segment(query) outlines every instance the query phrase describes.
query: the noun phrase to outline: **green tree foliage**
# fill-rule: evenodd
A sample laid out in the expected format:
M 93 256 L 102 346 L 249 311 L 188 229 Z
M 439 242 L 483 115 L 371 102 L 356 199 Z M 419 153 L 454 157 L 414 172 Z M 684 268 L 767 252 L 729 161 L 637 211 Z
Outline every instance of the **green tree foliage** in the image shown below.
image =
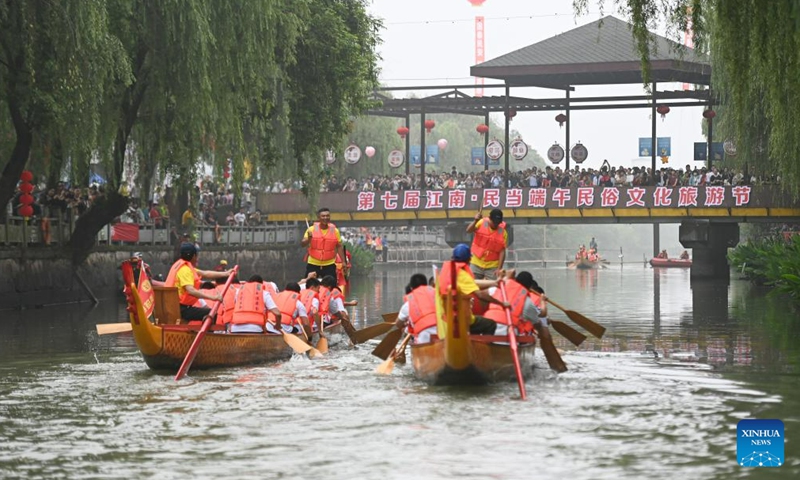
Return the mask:
M 739 245 L 728 254 L 731 264 L 742 271 L 752 282 L 758 285 L 765 285 L 773 287 L 775 293 L 785 294 L 792 298 L 796 303 L 800 303 L 800 236 L 794 235 L 787 240 L 781 236 L 756 239 Z
M 646 82 L 649 74 L 649 56 L 652 46 L 650 31 L 665 21 L 668 32 L 675 36 L 691 24 L 696 48 L 710 52 L 713 66 L 712 85 L 724 106 L 719 109 L 717 119 L 721 120 L 716 136 L 735 138 L 739 155 L 734 160 L 746 164 L 751 170 L 781 174 L 784 186 L 796 193 L 800 185 L 800 164 L 797 153 L 800 149 L 800 131 L 796 127 L 800 118 L 800 3 L 794 0 L 618 0 L 608 1 L 572 0 L 576 13 L 586 12 L 593 3 L 603 8 L 609 2 L 633 24 L 633 31 L 642 59 Z

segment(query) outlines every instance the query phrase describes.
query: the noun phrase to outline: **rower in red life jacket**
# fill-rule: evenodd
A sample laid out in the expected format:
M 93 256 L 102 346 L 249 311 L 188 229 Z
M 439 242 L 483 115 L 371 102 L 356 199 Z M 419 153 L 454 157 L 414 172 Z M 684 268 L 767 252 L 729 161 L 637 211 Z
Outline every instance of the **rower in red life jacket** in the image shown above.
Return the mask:
M 508 301 L 510 305 L 511 320 L 517 334 L 522 335 L 532 335 L 535 327 L 538 331 L 539 326 L 547 327 L 547 311 L 546 296 L 543 295 L 535 301 L 530 297 L 535 281 L 530 273 L 526 271 L 521 272 L 515 276 L 513 271 L 509 271 L 505 283 L 505 288 Z M 508 334 L 508 324 L 505 310 L 496 304 L 492 304 L 484 316 L 498 324 L 494 334 L 504 336 Z M 498 288 L 490 289 L 493 296 L 498 300 L 502 300 L 502 291 Z
M 437 322 L 435 296 L 435 288 L 429 285 L 425 275 L 417 273 L 412 275 L 408 287 L 409 291 L 405 297 L 405 301 L 400 310 L 396 321 L 398 328 L 407 328 L 408 333 L 412 335 L 415 343 L 429 343 L 431 335 L 436 334 Z
M 311 324 L 312 332 L 319 331 L 321 319 L 319 314 L 320 306 L 319 296 L 320 286 L 319 280 L 315 278 L 308 278 L 304 284 L 305 288 L 300 292 L 300 299 L 304 306 Z
M 465 232 L 474 234 L 471 249 L 471 269 L 475 279 L 496 279 L 499 271 L 503 268 L 508 242 L 508 233 L 505 222 L 503 222 L 503 212 L 499 209 L 493 209 L 487 217 L 482 217 L 480 211 L 468 226 Z
M 281 325 L 281 312 L 277 307 L 268 291 L 264 288 L 262 276 L 252 275 L 245 285 L 235 294 L 233 314 L 231 320 L 230 333 L 263 333 L 266 325 L 267 311 L 271 311 L 276 318 L 275 323 L 279 329 Z
M 204 300 L 222 300 L 221 296 L 216 292 L 207 293 L 200 290 L 201 278 L 217 279 L 229 277 L 233 270 L 215 272 L 196 269 L 198 258 L 198 251 L 196 245 L 189 243 L 183 243 L 180 247 L 180 259 L 173 264 L 165 282 L 165 286 L 178 288 L 181 318 L 185 320 L 201 320 L 211 312 Z
M 349 306 L 358 305 L 356 300 L 345 302 L 343 296 L 336 283 L 335 277 L 329 275 L 322 278 L 319 296 L 320 300 L 320 313 L 326 326 L 336 320 L 343 319 L 349 322 L 349 315 L 344 306 Z
M 232 281 L 227 291 L 224 295 L 222 302 L 218 311 L 217 320 L 217 325 L 230 325 L 234 313 L 235 303 L 234 304 L 236 293 L 245 285 L 239 282 L 237 274 Z M 218 279 L 216 289 L 217 293 L 222 294 L 226 281 L 223 279 Z
M 291 282 L 286 285 L 284 290 L 276 295 L 274 299 L 282 319 L 281 328 L 287 333 L 301 333 L 301 329 L 309 327 L 308 322 L 308 315 L 306 309 L 301 300 L 301 289 L 298 283 Z M 268 316 L 267 331 L 274 333 L 279 333 L 276 324 L 276 315 L 271 313 Z

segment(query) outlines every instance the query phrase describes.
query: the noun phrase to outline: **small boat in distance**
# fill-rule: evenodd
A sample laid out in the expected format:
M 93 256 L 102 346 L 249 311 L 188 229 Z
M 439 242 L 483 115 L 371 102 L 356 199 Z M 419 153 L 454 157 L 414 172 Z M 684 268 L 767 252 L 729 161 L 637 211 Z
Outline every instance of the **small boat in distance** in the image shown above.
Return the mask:
M 598 259 L 596 260 L 590 260 L 584 257 L 575 260 L 571 262 L 567 262 L 567 267 L 570 269 L 597 269 L 601 267 L 602 261 Z
M 662 258 L 654 257 L 649 262 L 652 267 L 667 268 L 690 268 L 692 265 L 692 259 L 668 258 Z

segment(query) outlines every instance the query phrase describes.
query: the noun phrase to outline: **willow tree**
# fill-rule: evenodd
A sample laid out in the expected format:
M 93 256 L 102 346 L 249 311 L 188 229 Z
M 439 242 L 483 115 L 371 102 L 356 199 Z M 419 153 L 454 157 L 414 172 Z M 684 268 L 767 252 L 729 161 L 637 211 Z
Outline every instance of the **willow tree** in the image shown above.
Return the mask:
M 736 140 L 739 155 L 734 159 L 764 171 L 781 174 L 787 188 L 797 192 L 800 185 L 800 131 L 796 127 L 800 118 L 800 3 L 795 0 L 615 0 L 607 2 L 602 0 L 574 0 L 573 5 L 577 14 L 586 12 L 592 3 L 602 8 L 610 3 L 633 24 L 632 32 L 637 42 L 647 83 L 649 53 L 653 45 L 650 31 L 663 22 L 674 36 L 691 26 L 695 47 L 710 52 L 713 66 L 712 85 L 724 107 L 719 110 L 725 114 L 720 125 Z
M 128 78 L 127 66 L 120 58 L 122 51 L 116 39 L 108 34 L 108 22 L 104 0 L 66 0 L 55 2 L 18 0 L 0 2 L 0 113 L 3 117 L 0 126 L 5 131 L 0 146 L 0 164 L 4 165 L 0 181 L 0 205 L 4 207 L 13 196 L 21 173 L 28 163 L 33 150 L 42 155 L 55 151 L 57 156 L 66 150 L 88 152 L 92 149 L 100 116 L 99 112 L 105 85 L 112 79 L 125 83 Z M 5 219 L 6 209 L 0 208 L 0 219 Z M 47 173 L 37 170 L 37 176 Z

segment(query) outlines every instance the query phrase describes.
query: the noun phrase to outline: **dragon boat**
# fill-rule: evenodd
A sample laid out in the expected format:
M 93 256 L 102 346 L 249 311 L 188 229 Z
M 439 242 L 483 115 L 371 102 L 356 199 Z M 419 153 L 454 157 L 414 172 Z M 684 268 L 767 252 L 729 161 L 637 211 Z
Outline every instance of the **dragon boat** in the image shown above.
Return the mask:
M 584 257 L 567 263 L 568 268 L 573 269 L 597 269 L 601 267 L 602 261 L 598 259 L 599 260 L 592 261 Z
M 649 262 L 652 267 L 671 268 L 690 268 L 692 265 L 692 259 L 668 258 L 652 258 Z

